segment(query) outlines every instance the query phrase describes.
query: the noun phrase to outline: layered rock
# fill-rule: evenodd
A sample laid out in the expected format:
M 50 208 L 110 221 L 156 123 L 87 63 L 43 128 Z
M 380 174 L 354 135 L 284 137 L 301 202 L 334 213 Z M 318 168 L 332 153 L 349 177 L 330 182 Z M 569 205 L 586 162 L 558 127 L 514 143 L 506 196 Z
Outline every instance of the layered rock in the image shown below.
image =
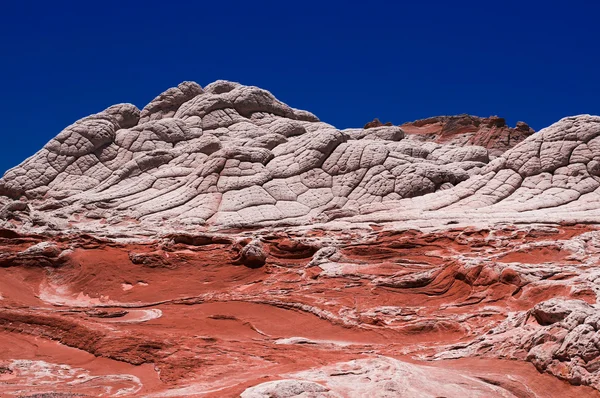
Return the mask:
M 421 396 L 522 397 L 600 396 L 586 385 L 598 388 L 597 352 L 595 345 L 598 281 L 597 263 L 600 259 L 600 232 L 591 227 L 536 225 L 487 229 L 457 227 L 436 232 L 373 228 L 342 231 L 306 230 L 261 230 L 207 234 L 170 234 L 158 239 L 100 239 L 74 231 L 53 237 L 0 231 L 0 303 L 0 346 L 0 385 L 6 394 L 73 392 L 114 396 L 239 396 L 252 397 L 319 394 L 326 396 Z M 241 261 L 243 257 L 263 263 Z
M 474 145 L 482 146 L 489 150 L 491 156 L 495 158 L 536 132 L 524 122 L 518 121 L 515 127 L 509 127 L 506 123 L 505 119 L 495 116 L 484 118 L 468 115 L 459 115 L 457 116 L 442 116 L 418 120 L 406 123 L 401 126 L 411 139 L 422 141 L 433 141 L 441 144 Z
M 600 116 L 570 116 L 535 134 L 523 124 L 511 130 L 501 118 L 449 117 L 433 118 L 398 127 L 376 123 L 357 129 L 336 129 L 310 113 L 289 107 L 264 90 L 222 80 L 203 87 L 187 81 L 162 93 L 141 110 L 124 103 L 75 122 L 19 166 L 8 171 L 0 181 L 0 384 L 3 394 L 78 394 L 117 396 L 324 396 L 404 396 L 529 397 L 600 396 L 597 298 L 599 292 L 600 222 Z

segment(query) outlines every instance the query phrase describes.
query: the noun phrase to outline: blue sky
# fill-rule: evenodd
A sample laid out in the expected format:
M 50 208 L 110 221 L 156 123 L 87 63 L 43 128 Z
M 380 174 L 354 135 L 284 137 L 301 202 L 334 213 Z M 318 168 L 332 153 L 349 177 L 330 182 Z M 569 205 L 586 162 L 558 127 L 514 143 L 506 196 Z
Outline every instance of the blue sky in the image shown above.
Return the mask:
M 505 117 L 511 125 L 522 119 L 538 130 L 569 114 L 600 113 L 600 23 L 600 2 L 573 0 L 556 5 L 540 1 L 372 1 L 364 2 L 318 1 L 169 1 L 4 1 L 0 7 L 0 50 L 3 55 L 0 65 L 3 93 L 0 99 L 3 121 L 1 126 L 0 173 L 30 156 L 67 125 L 80 118 L 120 102 L 132 102 L 140 108 L 164 90 L 184 80 L 194 80 L 203 85 L 221 78 L 266 88 L 290 106 L 310 110 L 325 121 L 342 128 L 360 126 L 376 117 L 396 124 L 434 115 L 467 113 L 482 116 L 497 115 Z

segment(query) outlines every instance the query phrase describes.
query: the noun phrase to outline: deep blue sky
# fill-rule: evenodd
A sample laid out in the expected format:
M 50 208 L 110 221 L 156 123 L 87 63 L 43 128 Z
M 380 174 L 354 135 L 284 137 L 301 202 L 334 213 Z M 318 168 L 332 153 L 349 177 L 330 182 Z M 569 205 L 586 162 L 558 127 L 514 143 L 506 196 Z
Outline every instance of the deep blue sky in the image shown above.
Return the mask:
M 358 127 L 376 117 L 396 124 L 434 115 L 468 113 L 483 116 L 495 114 L 505 117 L 511 125 L 522 119 L 538 130 L 569 114 L 600 113 L 600 45 L 599 2 L 574 0 L 562 2 L 522 1 L 369 1 L 352 3 L 347 1 L 154 1 L 6 1 L 0 5 L 0 72 L 3 94 L 0 98 L 2 113 L 0 159 L 0 173 L 30 156 L 67 125 L 80 118 L 118 102 L 132 102 L 140 108 L 164 90 L 184 80 L 194 80 L 203 85 L 220 78 L 265 88 L 293 107 L 310 110 L 325 121 L 340 127 Z

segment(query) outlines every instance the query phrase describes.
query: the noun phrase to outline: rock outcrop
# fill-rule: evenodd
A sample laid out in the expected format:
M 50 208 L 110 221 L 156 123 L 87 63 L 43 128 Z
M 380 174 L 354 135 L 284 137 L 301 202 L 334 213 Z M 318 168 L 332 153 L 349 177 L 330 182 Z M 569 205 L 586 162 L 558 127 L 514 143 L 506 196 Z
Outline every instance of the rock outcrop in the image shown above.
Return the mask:
M 342 130 L 281 102 L 264 89 L 219 80 L 205 87 L 187 81 L 162 93 L 141 110 L 130 104 L 119 104 L 73 123 L 22 164 L 8 171 L 0 181 L 0 391 L 8 396 L 85 394 L 89 396 L 340 397 L 352 396 L 413 397 L 600 397 L 599 307 L 600 281 L 600 116 L 570 116 L 534 134 L 524 123 L 509 129 L 503 119 L 463 116 L 426 119 L 398 127 L 375 121 L 362 128 Z
M 212 227 L 245 227 L 313 224 L 339 219 L 347 222 L 438 218 L 453 214 L 454 218 L 479 217 L 483 223 L 499 211 L 513 213 L 511 217 L 540 219 L 548 215 L 539 210 L 552 207 L 552 220 L 560 220 L 573 216 L 573 209 L 595 208 L 600 169 L 595 141 L 600 134 L 600 117 L 580 116 L 567 118 L 521 141 L 523 134 L 514 139 L 518 144 L 490 162 L 490 154 L 484 146 L 457 144 L 457 132 L 448 125 L 482 126 L 493 129 L 502 128 L 510 137 L 515 130 L 505 129 L 503 119 L 445 118 L 419 122 L 417 126 L 445 123 L 438 141 L 446 139 L 444 131 L 453 131 L 449 145 L 419 141 L 405 131 L 408 127 L 381 126 L 365 129 L 338 130 L 305 111 L 298 111 L 280 102 L 267 91 L 219 80 L 203 89 L 192 83 L 184 83 L 160 95 L 140 113 L 132 104 L 115 105 L 100 113 L 83 119 L 68 127 L 36 154 L 8 172 L 0 181 L 0 193 L 14 199 L 21 198 L 32 210 L 25 223 L 51 223 L 53 228 L 67 220 L 71 224 L 83 219 L 100 219 L 114 225 L 129 219 L 141 221 L 150 228 L 185 225 Z M 496 145 L 477 132 L 478 142 L 488 146 Z
M 489 150 L 491 157 L 496 157 L 535 133 L 525 122 L 518 122 L 514 128 L 509 127 L 506 123 L 505 119 L 495 116 L 483 118 L 467 115 L 458 116 L 442 116 L 418 120 L 413 122 L 406 123 L 401 126 L 411 139 L 425 142 L 430 140 L 441 144 L 474 145 L 482 146 Z
M 487 151 L 481 147 L 454 147 L 434 145 L 427 147 L 405 140 L 402 128 L 389 126 L 367 129 L 338 130 L 305 111 L 297 111 L 280 102 L 266 91 L 229 82 L 216 82 L 203 89 L 193 83 L 184 83 L 161 94 L 140 112 L 131 104 L 116 105 L 100 113 L 83 119 L 68 127 L 36 154 L 6 174 L 0 181 L 0 194 L 16 199 L 22 196 L 43 205 L 51 200 L 62 201 L 57 216 L 65 214 L 96 218 L 100 208 L 103 219 L 120 220 L 125 215 L 141 220 L 149 219 L 154 226 L 163 219 L 185 223 L 240 227 L 277 224 L 301 224 L 330 218 L 340 214 L 358 214 L 362 205 L 418 196 L 456 185 L 478 172 L 488 160 Z

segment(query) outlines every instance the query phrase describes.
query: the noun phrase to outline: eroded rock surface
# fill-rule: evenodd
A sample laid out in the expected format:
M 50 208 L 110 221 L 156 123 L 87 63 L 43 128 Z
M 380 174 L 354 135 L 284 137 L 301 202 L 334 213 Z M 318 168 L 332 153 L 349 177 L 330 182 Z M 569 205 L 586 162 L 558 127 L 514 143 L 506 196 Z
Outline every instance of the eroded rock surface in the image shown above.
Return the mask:
M 430 225 L 440 224 L 440 220 L 476 220 L 485 223 L 509 219 L 516 221 L 567 221 L 587 222 L 597 219 L 600 160 L 596 141 L 600 139 L 600 117 L 585 115 L 566 118 L 532 136 L 524 126 L 507 131 L 501 118 L 480 119 L 471 117 L 437 118 L 399 127 L 392 126 L 339 130 L 310 114 L 284 105 L 267 91 L 220 80 L 204 88 L 188 82 L 164 92 L 140 112 L 131 104 L 115 105 L 102 112 L 75 122 L 22 164 L 8 171 L 0 181 L 0 193 L 8 198 L 0 214 L 4 219 L 19 218 L 24 225 L 43 226 L 56 230 L 82 223 L 85 229 L 104 229 L 103 224 L 141 224 L 148 229 L 213 227 L 222 228 L 316 224 L 336 220 L 349 223 L 379 221 L 431 220 Z M 470 136 L 471 127 L 502 129 L 508 138 L 506 152 L 478 131 Z M 404 133 L 414 128 L 424 128 L 433 124 L 443 129 L 434 141 L 421 142 L 414 137 L 430 137 L 426 134 Z M 503 150 L 494 160 L 486 147 Z
M 398 127 L 373 123 L 366 128 L 338 130 L 310 113 L 289 107 L 264 90 L 222 80 L 205 87 L 187 81 L 161 94 L 141 110 L 130 104 L 116 105 L 69 126 L 31 158 L 7 172 L 0 181 L 0 392 L 11 397 L 40 394 L 104 396 L 325 397 L 369 396 L 394 397 L 600 397 L 600 314 L 596 300 L 600 291 L 600 210 L 600 117 L 585 115 L 566 118 L 534 135 L 524 124 L 509 130 L 500 118 L 436 118 Z

